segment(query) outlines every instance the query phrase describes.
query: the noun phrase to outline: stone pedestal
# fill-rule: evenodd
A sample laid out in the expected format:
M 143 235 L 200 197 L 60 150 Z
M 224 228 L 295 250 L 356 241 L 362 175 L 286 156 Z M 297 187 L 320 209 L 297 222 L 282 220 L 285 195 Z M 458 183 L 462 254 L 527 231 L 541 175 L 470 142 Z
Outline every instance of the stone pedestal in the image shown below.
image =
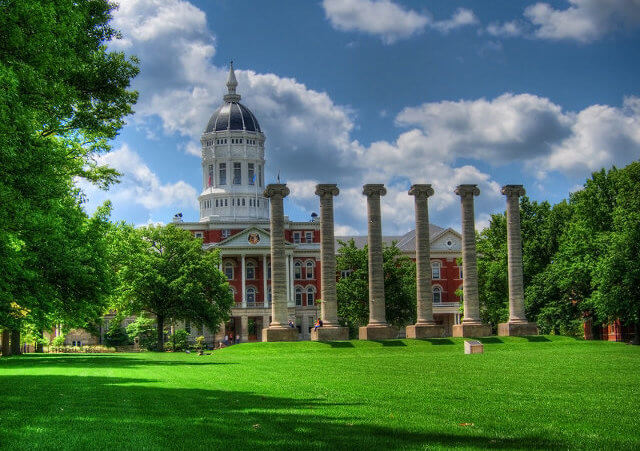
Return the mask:
M 482 337 L 491 336 L 491 328 L 489 325 L 481 324 L 471 324 L 462 322 L 463 324 L 453 325 L 453 329 L 452 333 L 453 337 L 461 337 L 465 338 L 472 337 Z
M 343 341 L 349 339 L 349 332 L 347 327 L 338 326 L 336 327 L 331 327 L 323 326 L 311 331 L 311 341 Z
M 465 354 L 470 354 L 483 353 L 483 345 L 481 342 L 473 340 L 469 340 L 471 341 L 465 341 L 464 344 L 464 350 Z
M 359 340 L 383 340 L 394 339 L 398 337 L 398 332 L 396 328 L 392 326 L 386 325 L 368 325 L 359 328 Z
M 445 336 L 445 331 L 444 326 L 439 325 L 435 324 L 417 324 L 413 325 L 406 326 L 406 338 L 416 339 L 429 338 L 441 338 Z
M 277 327 L 272 327 L 262 329 L 262 341 L 264 342 L 285 341 L 289 342 L 294 341 L 298 341 L 298 333 L 297 329 L 289 327 Z
M 498 324 L 498 336 L 527 336 L 538 335 L 538 328 L 536 323 L 528 322 L 509 322 Z

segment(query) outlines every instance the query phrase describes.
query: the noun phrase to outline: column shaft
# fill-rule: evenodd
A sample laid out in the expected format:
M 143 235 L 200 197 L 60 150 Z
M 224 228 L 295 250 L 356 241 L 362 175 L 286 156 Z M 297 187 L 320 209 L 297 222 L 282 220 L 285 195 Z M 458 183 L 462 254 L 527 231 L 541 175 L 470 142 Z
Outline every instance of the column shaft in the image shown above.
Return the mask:
M 433 190 L 430 185 L 414 185 L 408 193 L 415 196 L 415 217 L 416 227 L 415 231 L 416 249 L 416 279 L 417 299 L 417 324 L 434 324 L 433 313 L 433 299 L 431 283 L 431 274 L 429 232 L 428 201 L 428 197 L 433 195 Z
M 384 280 L 382 246 L 381 214 L 380 197 L 386 193 L 386 189 L 381 185 L 365 185 L 364 193 L 367 197 L 368 225 L 368 259 L 369 281 L 369 325 L 386 325 L 385 303 L 384 290 Z
M 461 197 L 462 233 L 462 248 L 463 270 L 464 275 L 463 284 L 463 297 L 464 315 L 463 324 L 481 324 L 479 309 L 479 302 L 477 272 L 474 211 L 474 196 L 479 195 L 479 190 L 476 185 L 459 185 L 455 192 Z
M 520 219 L 519 201 L 519 197 L 525 194 L 524 188 L 519 185 L 508 185 L 502 188 L 502 193 L 506 195 L 507 203 L 506 215 L 507 223 L 508 268 L 509 296 L 509 322 L 527 322 L 526 316 L 524 310 L 523 267 L 522 262 L 522 249 Z
M 268 273 L 267 264 L 267 257 L 268 256 L 264 255 L 262 256 L 263 262 L 263 307 L 267 307 L 268 305 L 268 294 L 267 277 Z
M 264 196 L 270 198 L 270 230 L 271 250 L 272 320 L 271 327 L 287 327 L 287 264 L 285 252 L 284 229 L 284 219 L 283 200 L 289 193 L 289 189 L 283 184 L 268 185 Z
M 246 267 L 245 254 L 242 254 L 241 257 L 241 285 L 242 293 L 241 295 L 242 307 L 245 308 L 247 307 L 246 294 Z
M 334 216 L 333 197 L 340 193 L 336 185 L 317 185 L 316 190 L 316 194 L 320 196 L 320 229 L 321 251 L 321 296 L 322 300 L 321 309 L 321 318 L 325 326 L 338 326 L 337 307 L 336 280 L 336 263 L 334 231 Z
M 248 340 L 248 316 L 246 315 L 242 315 L 241 318 L 241 324 L 240 341 L 243 342 L 247 342 Z

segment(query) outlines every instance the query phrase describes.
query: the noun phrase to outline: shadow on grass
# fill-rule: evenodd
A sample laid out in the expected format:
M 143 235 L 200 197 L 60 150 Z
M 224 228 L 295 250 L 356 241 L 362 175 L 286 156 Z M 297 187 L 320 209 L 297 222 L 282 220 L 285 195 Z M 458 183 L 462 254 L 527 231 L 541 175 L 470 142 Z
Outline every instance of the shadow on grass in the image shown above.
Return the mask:
M 421 341 L 425 341 L 430 343 L 433 345 L 453 345 L 456 343 L 450 339 L 446 338 L 424 338 L 422 339 L 418 339 Z
M 401 340 L 397 339 L 395 340 L 377 340 L 375 341 L 379 343 L 383 345 L 381 346 L 388 347 L 404 347 L 407 345 Z
M 468 429 L 446 433 L 435 431 L 419 432 L 373 424 L 369 420 L 353 416 L 335 416 L 346 408 L 360 408 L 361 404 L 338 404 L 316 399 L 301 399 L 267 396 L 241 391 L 155 386 L 153 379 L 137 378 L 63 376 L 57 375 L 31 376 L 18 375 L 0 377 L 0 445 L 7 449 L 48 448 L 98 449 L 110 447 L 143 448 L 164 448 L 173 443 L 184 449 L 245 449 L 249 448 L 326 449 L 396 449 L 447 446 L 489 448 L 567 448 L 568 444 L 541 436 L 527 436 L 501 439 Z
M 325 342 L 323 343 L 328 344 L 331 348 L 354 348 L 354 344 L 348 341 L 332 341 L 330 342 Z
M 140 366 L 185 366 L 234 365 L 237 363 L 212 361 L 212 356 L 194 356 L 203 360 L 199 361 L 165 360 L 148 359 L 135 357 L 125 357 L 116 355 L 96 354 L 25 354 L 21 356 L 6 360 L 0 362 L 0 368 L 34 368 L 48 366 L 81 367 L 109 367 L 118 368 Z
M 477 338 L 477 340 L 484 344 L 501 344 L 505 342 L 500 338 L 496 337 L 479 337 L 481 338 Z
M 522 338 L 525 338 L 527 341 L 532 342 L 548 342 L 552 341 L 543 336 L 526 336 Z

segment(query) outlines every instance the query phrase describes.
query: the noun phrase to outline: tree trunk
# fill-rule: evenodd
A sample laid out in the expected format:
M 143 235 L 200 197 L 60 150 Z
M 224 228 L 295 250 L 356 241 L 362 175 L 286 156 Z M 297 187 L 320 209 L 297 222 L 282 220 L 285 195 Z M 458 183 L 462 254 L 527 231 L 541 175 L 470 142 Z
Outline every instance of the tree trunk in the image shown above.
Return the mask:
M 164 317 L 158 315 L 157 318 L 157 351 L 162 352 L 164 351 Z
M 11 331 L 11 353 L 14 355 L 20 355 L 21 353 L 20 342 L 20 333 L 19 329 L 14 329 L 12 330 Z
M 7 357 L 11 355 L 10 338 L 10 334 L 11 336 L 10 330 L 5 328 L 2 333 L 2 356 L 3 356 Z

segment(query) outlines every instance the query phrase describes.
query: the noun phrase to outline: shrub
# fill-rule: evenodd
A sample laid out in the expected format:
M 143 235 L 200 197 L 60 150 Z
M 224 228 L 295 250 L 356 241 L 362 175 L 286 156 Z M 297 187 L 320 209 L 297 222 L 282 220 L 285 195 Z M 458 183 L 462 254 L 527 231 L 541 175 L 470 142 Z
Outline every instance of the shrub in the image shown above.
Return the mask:
M 126 345 L 131 344 L 132 341 L 120 322 L 114 319 L 111 322 L 107 331 L 105 335 L 105 343 L 109 346 L 115 347 L 116 346 L 122 346 Z
M 183 351 L 189 348 L 189 334 L 185 329 L 180 329 L 175 331 L 173 335 L 169 336 L 168 341 L 168 346 L 170 350 L 177 351 Z
M 141 315 L 137 317 L 135 321 L 127 326 L 126 332 L 131 340 L 133 341 L 137 340 L 139 347 L 146 350 L 155 349 L 157 346 L 157 338 L 156 333 L 155 320 L 148 318 L 141 314 Z
M 63 347 L 65 343 L 65 337 L 64 335 L 60 335 L 53 338 L 53 340 L 51 342 L 51 346 L 54 347 Z

